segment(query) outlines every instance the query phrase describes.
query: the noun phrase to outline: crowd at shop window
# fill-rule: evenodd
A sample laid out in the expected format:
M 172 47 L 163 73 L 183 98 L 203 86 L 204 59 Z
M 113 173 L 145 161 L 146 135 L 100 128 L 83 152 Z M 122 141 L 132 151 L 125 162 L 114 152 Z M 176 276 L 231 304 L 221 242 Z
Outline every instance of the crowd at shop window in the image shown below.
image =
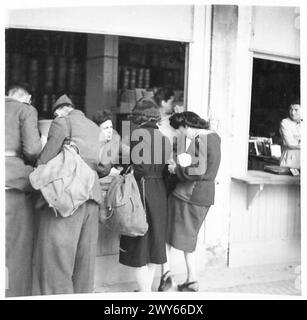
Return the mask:
M 108 177 L 110 182 L 123 175 L 127 166 L 133 166 L 133 175 L 142 198 L 148 229 L 144 235 L 136 237 L 121 235 L 118 262 L 132 269 L 137 284 L 136 291 L 199 291 L 199 286 L 195 269 L 195 245 L 200 228 L 210 208 L 214 203 L 215 185 L 214 181 L 220 164 L 220 138 L 217 133 L 209 129 L 209 123 L 193 112 L 180 110 L 174 103 L 174 92 L 169 88 L 159 88 L 152 97 L 145 97 L 137 101 L 130 117 L 133 129 L 145 133 L 138 141 L 122 137 L 113 129 L 112 114 L 102 108 L 89 119 L 67 94 L 63 94 L 57 98 L 52 108 L 54 117 L 48 130 L 39 128 L 37 111 L 31 104 L 31 93 L 26 84 L 16 84 L 9 87 L 5 101 L 5 146 L 6 246 L 6 297 L 37 295 L 88 293 L 94 292 L 95 261 L 101 210 L 107 192 L 102 192 L 101 182 Z M 180 249 L 186 259 L 186 280 L 178 285 L 170 267 L 170 248 Z M 161 267 L 161 278 L 158 288 L 154 288 L 153 281 L 157 267 Z M 132 155 L 134 148 L 141 145 L 140 158 L 145 157 L 150 162 L 142 161 Z M 162 154 L 161 161 L 156 162 L 157 154 Z M 113 157 L 114 150 L 118 151 L 119 157 Z M 146 156 L 144 150 L 150 150 Z

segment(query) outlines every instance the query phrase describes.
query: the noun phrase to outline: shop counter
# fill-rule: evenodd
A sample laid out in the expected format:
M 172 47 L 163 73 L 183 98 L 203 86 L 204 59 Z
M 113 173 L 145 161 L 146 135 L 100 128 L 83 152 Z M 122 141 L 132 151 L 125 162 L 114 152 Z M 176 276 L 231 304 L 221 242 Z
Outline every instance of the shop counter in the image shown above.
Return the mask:
M 232 176 L 232 180 L 243 183 L 247 184 L 247 209 L 249 210 L 254 200 L 259 193 L 263 190 L 266 185 L 300 185 L 300 176 L 280 175 L 262 171 L 250 170 L 244 175 Z
M 262 171 L 247 171 L 246 174 L 232 176 L 231 190 L 230 194 L 229 249 L 229 266 L 241 266 L 261 264 L 282 263 L 291 263 L 300 261 L 300 232 L 301 228 L 300 183 L 300 177 L 296 176 L 276 174 Z

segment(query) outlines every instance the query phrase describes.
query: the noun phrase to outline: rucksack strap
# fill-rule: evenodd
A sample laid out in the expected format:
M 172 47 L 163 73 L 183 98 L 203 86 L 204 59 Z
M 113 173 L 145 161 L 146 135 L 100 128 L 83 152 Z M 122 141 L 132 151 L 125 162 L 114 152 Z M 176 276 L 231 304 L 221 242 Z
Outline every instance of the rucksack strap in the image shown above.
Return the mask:
M 66 125 L 68 130 L 69 135 L 70 136 L 66 137 L 68 143 L 72 142 L 71 141 L 72 133 L 72 129 L 70 119 L 66 116 L 64 117 L 66 121 Z
M 66 124 L 69 134 L 69 136 L 65 138 L 64 144 L 70 145 L 73 149 L 74 148 L 77 153 L 80 154 L 80 151 L 77 145 L 73 142 L 72 141 L 72 128 L 70 118 L 69 120 L 68 116 L 65 116 Z

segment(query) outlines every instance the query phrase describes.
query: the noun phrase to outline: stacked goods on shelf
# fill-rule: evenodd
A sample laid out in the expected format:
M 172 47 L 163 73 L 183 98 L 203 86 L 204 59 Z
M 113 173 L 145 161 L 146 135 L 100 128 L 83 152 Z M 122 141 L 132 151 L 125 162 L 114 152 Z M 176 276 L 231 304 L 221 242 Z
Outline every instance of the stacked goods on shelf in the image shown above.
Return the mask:
M 6 32 L 6 85 L 24 82 L 28 83 L 32 92 L 32 98 L 33 104 L 38 110 L 39 118 L 51 118 L 52 105 L 58 96 L 65 93 L 71 98 L 77 108 L 83 106 L 85 91 L 84 75 L 85 71 L 86 51 L 86 35 L 82 34 L 49 31 L 8 29 Z
M 128 89 L 129 85 L 130 73 L 130 69 L 128 67 L 124 67 L 123 70 L 123 83 L 122 81 L 123 85 L 123 89 Z
M 39 71 L 40 73 L 39 66 L 39 60 L 36 58 L 32 58 L 30 59 L 29 68 L 29 82 L 32 92 L 34 92 L 35 93 L 38 88 L 39 84 Z
M 150 69 L 141 68 L 125 66 L 119 66 L 119 88 L 122 89 L 127 90 L 125 89 L 130 89 L 134 90 L 136 88 L 149 88 L 151 79 L 150 76 Z
M 45 66 L 45 92 L 50 93 L 52 93 L 54 89 L 55 71 L 55 60 L 54 56 L 48 56 L 46 57 Z
M 136 83 L 136 72 L 137 72 L 136 68 L 131 68 L 130 83 L 130 87 L 133 91 L 135 89 Z
M 42 110 L 41 110 L 43 114 L 48 114 L 50 110 L 49 111 L 50 107 L 49 109 L 50 102 L 48 101 L 50 101 L 49 96 L 48 94 L 44 94 L 43 96 L 42 105 Z
M 26 55 L 24 55 L 19 53 L 15 53 L 12 55 L 11 66 L 11 70 L 7 70 L 12 72 L 10 78 L 12 82 L 25 82 L 26 80 L 26 73 L 27 59 Z
M 186 48 L 185 44 L 168 41 L 149 40 L 141 39 L 136 39 L 125 37 L 120 37 L 119 42 L 119 67 L 121 71 L 119 78 L 119 89 L 125 89 L 144 88 L 148 89 L 152 87 L 157 87 L 170 86 L 176 89 L 184 90 L 184 80 L 185 60 Z
M 145 69 L 145 75 L 144 86 L 147 90 L 150 86 L 150 69 Z
M 123 89 L 120 95 L 120 113 L 130 113 L 135 105 L 136 101 L 136 90 L 127 89 Z
M 73 91 L 75 90 L 75 86 L 76 68 L 76 61 L 75 59 L 71 59 L 68 64 L 67 82 L 67 87 L 69 91 Z
M 138 75 L 137 88 L 143 88 L 144 80 L 144 68 L 140 68 L 138 71 Z
M 65 92 L 66 86 L 66 82 L 67 66 L 67 62 L 65 57 L 58 57 L 57 62 L 57 71 L 58 69 L 57 76 L 57 82 L 56 80 L 57 90 L 59 92 Z

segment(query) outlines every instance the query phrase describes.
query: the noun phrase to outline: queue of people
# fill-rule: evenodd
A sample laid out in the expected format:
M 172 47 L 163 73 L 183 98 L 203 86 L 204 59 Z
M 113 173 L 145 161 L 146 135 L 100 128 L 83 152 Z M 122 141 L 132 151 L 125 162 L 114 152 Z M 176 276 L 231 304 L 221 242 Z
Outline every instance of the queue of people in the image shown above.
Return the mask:
M 6 255 L 7 281 L 6 296 L 19 296 L 73 293 L 91 293 L 94 289 L 95 260 L 99 226 L 99 209 L 102 202 L 99 179 L 115 173 L 120 174 L 122 168 L 131 164 L 141 194 L 148 224 L 148 230 L 143 236 L 131 237 L 124 235 L 120 236 L 119 263 L 133 269 L 139 291 L 152 291 L 154 277 L 157 267 L 161 266 L 162 274 L 158 291 L 166 291 L 175 286 L 180 291 L 199 291 L 195 268 L 195 249 L 199 230 L 214 200 L 214 182 L 220 163 L 220 137 L 209 129 L 208 122 L 191 111 L 176 112 L 172 89 L 160 88 L 152 98 L 143 98 L 137 101 L 130 117 L 134 129 L 127 144 L 127 137 L 122 137 L 113 129 L 112 115 L 104 111 L 95 112 L 92 120 L 88 119 L 82 111 L 78 110 L 67 95 L 60 96 L 53 106 L 54 119 L 51 124 L 46 144 L 42 149 L 36 110 L 31 104 L 31 94 L 24 86 L 14 86 L 9 89 L 5 102 L 5 148 L 6 182 Z M 94 177 L 90 192 L 91 196 L 68 217 L 60 217 L 40 193 L 34 190 L 29 179 L 36 167 L 46 165 L 60 153 L 64 145 L 71 142 L 76 146 L 79 156 L 93 172 Z M 174 276 L 170 269 L 170 251 L 173 246 L 184 253 L 187 271 L 186 281 L 176 286 Z M 59 175 L 50 173 L 47 179 L 56 185 Z M 128 156 L 130 163 L 121 163 L 119 158 Z M 114 150 L 120 153 L 119 157 L 109 156 Z M 84 191 L 74 190 L 75 195 Z

